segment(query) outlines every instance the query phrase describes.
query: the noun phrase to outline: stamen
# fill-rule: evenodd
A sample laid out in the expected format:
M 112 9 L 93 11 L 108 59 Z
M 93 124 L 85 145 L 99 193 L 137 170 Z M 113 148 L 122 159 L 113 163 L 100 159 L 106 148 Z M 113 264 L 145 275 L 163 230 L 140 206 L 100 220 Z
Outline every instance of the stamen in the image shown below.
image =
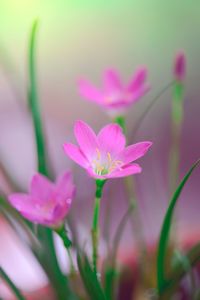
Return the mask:
M 102 156 L 100 151 L 97 147 L 96 149 L 97 157 L 92 162 L 94 165 L 94 171 L 99 175 L 105 175 L 111 172 L 117 168 L 121 169 L 120 168 L 120 167 L 123 163 L 122 161 L 118 160 L 112 160 L 111 154 L 108 151 L 107 154 L 107 159 L 105 156 L 105 160 L 103 159 L 102 161 Z
M 108 162 L 111 163 L 112 163 L 111 153 L 110 155 L 109 151 L 107 154 L 108 158 Z
M 96 147 L 97 156 L 97 160 L 100 160 L 101 158 L 101 153 L 99 149 L 97 148 Z

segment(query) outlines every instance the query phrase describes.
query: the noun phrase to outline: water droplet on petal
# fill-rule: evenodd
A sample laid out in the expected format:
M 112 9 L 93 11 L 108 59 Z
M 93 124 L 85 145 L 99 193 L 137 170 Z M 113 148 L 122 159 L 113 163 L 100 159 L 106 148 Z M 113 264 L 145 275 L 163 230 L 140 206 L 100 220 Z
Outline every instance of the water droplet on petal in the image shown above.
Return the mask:
M 69 199 L 66 200 L 66 202 L 69 206 L 70 205 L 72 201 L 73 200 L 69 198 Z

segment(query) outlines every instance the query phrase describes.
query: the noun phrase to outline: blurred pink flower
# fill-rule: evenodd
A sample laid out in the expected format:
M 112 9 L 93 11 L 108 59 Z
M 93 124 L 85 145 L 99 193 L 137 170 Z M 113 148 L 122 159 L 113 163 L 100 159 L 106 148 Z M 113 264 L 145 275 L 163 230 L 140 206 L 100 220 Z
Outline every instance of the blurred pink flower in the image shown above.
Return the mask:
M 104 78 L 104 86 L 102 90 L 99 90 L 88 81 L 82 78 L 79 82 L 79 88 L 80 94 L 88 100 L 96 103 L 106 109 L 110 114 L 115 115 L 124 114 L 125 110 L 133 103 L 137 101 L 139 98 L 143 96 L 149 91 L 150 87 L 146 82 L 147 72 L 147 68 L 139 68 L 135 73 L 133 77 L 130 81 L 128 85 L 123 85 L 120 79 L 119 75 L 115 70 L 111 69 L 105 71 Z
M 110 124 L 102 128 L 97 136 L 92 129 L 88 125 L 82 121 L 77 121 L 74 128 L 74 133 L 79 146 L 69 143 L 64 143 L 64 150 L 67 155 L 78 164 L 87 170 L 88 174 L 97 179 L 102 179 L 122 177 L 141 172 L 141 167 L 137 164 L 132 164 L 132 162 L 144 155 L 152 144 L 151 142 L 145 141 L 125 147 L 126 140 L 124 135 L 120 126 L 116 124 Z
M 180 81 L 180 82 L 184 80 L 186 71 L 186 60 L 185 53 L 182 51 L 178 52 L 175 58 L 174 69 L 174 73 L 176 80 Z
M 30 221 L 36 223 L 55 228 L 60 226 L 68 212 L 75 192 L 75 187 L 73 183 L 72 175 L 70 171 L 69 171 L 58 177 L 56 183 L 50 182 L 47 178 L 40 174 L 34 175 L 31 181 L 29 194 L 18 193 L 12 194 L 8 197 L 9 201 L 15 209 L 19 211 L 22 215 Z

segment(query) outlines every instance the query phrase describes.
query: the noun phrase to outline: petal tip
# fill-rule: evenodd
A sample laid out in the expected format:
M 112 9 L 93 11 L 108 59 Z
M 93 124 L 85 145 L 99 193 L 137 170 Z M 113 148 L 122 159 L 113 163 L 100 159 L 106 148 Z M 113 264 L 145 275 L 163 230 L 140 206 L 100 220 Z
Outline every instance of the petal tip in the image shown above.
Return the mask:
M 89 127 L 89 125 L 85 122 L 82 120 L 79 119 L 75 121 L 74 128 L 74 132 L 77 132 L 77 130 L 82 129 L 86 128 L 84 127 Z

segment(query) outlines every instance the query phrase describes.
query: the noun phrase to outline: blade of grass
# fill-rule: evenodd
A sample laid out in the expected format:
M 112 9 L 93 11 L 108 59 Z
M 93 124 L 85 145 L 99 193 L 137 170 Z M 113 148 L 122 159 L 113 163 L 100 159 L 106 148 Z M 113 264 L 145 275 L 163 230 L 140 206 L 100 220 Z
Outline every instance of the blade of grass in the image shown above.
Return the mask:
M 38 20 L 34 20 L 31 30 L 30 37 L 28 53 L 29 71 L 29 81 L 28 100 L 33 122 L 35 135 L 38 163 L 38 172 L 44 175 L 49 177 L 49 173 L 47 165 L 47 154 L 41 116 L 40 112 L 38 94 L 37 90 L 36 69 L 36 61 L 35 57 L 36 47 L 36 40 L 38 28 Z M 38 236 L 43 246 L 44 250 L 40 256 L 40 260 L 43 260 L 43 265 L 47 268 L 46 272 L 51 274 L 50 279 L 54 281 L 52 284 L 55 288 L 55 292 L 57 293 L 59 300 L 66 299 L 66 295 L 72 294 L 68 283 L 67 277 L 63 275 L 61 271 L 57 260 L 53 238 L 53 234 L 51 229 L 38 226 Z
M 193 299 L 192 295 L 196 288 L 195 279 L 195 278 L 190 261 L 189 261 L 187 256 L 183 254 L 180 250 L 176 250 L 174 251 L 173 260 L 174 260 L 173 264 L 175 265 L 179 263 L 180 265 L 181 263 L 183 267 L 188 276 L 190 282 L 191 298 L 192 299 Z
M 2 267 L 0 267 L 0 277 L 2 277 L 2 278 L 9 287 L 18 300 L 25 300 L 25 298 L 20 291 L 9 277 L 5 271 L 4 271 Z
M 162 294 L 161 292 L 160 299 L 164 298 L 165 300 L 167 295 L 168 299 L 169 299 L 169 295 L 176 289 L 179 284 L 181 280 L 188 272 L 182 262 L 179 262 L 175 268 L 170 272 L 168 282 L 167 280 L 165 284 L 163 287 Z M 198 264 L 200 261 L 200 243 L 197 244 L 191 248 L 185 256 L 191 268 Z
M 80 273 L 86 292 L 88 293 L 89 299 L 94 300 L 106 300 L 103 290 L 99 282 L 95 272 L 93 270 L 90 264 L 86 255 L 78 254 L 77 259 L 78 266 Z
M 36 51 L 36 39 L 38 28 L 38 24 L 40 23 L 36 19 L 33 23 L 30 36 L 29 47 L 29 55 L 28 59 L 29 65 L 29 86 L 28 97 L 29 105 L 31 112 L 34 126 L 36 145 L 37 149 L 38 167 L 38 171 L 44 175 L 48 176 L 47 162 L 46 161 L 47 155 L 45 147 L 44 133 L 43 130 L 41 118 L 39 106 L 37 87 L 36 76 L 35 49 Z
M 158 246 L 157 263 L 157 281 L 158 293 L 161 294 L 168 280 L 166 277 L 165 270 L 165 263 L 166 253 L 168 245 L 169 235 L 172 221 L 173 213 L 180 195 L 184 186 L 190 177 L 193 171 L 197 166 L 199 164 L 200 160 L 198 160 L 191 168 L 187 174 L 185 176 L 178 187 L 173 196 L 171 200 L 168 208 L 164 218 L 163 224 L 161 230 Z

